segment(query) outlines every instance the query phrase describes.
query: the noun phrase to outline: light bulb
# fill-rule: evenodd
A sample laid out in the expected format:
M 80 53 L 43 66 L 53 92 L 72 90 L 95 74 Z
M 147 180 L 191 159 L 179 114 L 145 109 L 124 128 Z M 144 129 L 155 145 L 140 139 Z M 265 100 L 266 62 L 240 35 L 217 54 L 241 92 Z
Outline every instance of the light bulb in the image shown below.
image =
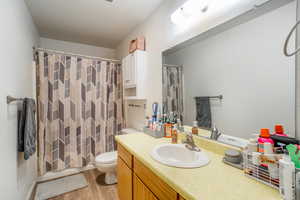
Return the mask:
M 174 24 L 179 25 L 185 24 L 189 20 L 194 16 L 198 15 L 200 12 L 204 12 L 207 10 L 208 6 L 208 1 L 210 0 L 190 0 L 183 4 L 183 6 L 176 10 L 171 16 L 171 20 Z

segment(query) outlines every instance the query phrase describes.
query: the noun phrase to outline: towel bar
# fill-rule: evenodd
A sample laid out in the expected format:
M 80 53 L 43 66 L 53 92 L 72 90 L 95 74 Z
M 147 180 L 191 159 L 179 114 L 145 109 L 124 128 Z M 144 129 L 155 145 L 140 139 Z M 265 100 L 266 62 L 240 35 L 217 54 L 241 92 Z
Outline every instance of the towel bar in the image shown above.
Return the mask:
M 17 101 L 21 101 L 24 99 L 22 98 L 16 98 L 9 96 L 7 96 L 7 104 L 10 104 L 12 102 Z
M 212 98 L 216 98 L 222 100 L 223 99 L 223 95 L 218 95 L 220 96 L 201 96 L 202 97 Z M 196 98 L 198 97 L 193 97 Z M 200 96 L 199 96 L 199 97 L 200 97 Z

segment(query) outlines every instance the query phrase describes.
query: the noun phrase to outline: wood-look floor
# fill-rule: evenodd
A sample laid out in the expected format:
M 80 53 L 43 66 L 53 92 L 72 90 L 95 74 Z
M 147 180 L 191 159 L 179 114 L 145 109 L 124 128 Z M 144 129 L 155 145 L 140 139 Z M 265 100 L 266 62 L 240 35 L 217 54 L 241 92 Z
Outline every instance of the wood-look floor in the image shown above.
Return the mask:
M 51 200 L 119 200 L 117 192 L 117 185 L 114 185 L 106 186 L 98 184 L 96 180 L 101 181 L 102 181 L 100 177 L 100 173 L 98 170 L 94 169 L 95 170 L 90 170 L 83 173 L 85 177 L 88 182 L 88 187 L 81 189 L 68 193 L 62 195 L 54 198 L 48 199 Z

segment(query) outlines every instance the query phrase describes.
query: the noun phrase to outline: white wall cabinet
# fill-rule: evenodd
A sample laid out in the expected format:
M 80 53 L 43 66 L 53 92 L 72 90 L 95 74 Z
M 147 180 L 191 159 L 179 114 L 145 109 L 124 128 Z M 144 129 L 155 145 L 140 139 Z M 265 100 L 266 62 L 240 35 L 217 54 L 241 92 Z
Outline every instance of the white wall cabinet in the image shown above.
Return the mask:
M 124 93 L 124 98 L 127 99 L 146 99 L 146 95 L 145 90 L 146 90 L 145 85 L 146 79 L 145 81 L 147 71 L 146 52 L 141 50 L 137 50 L 133 53 L 127 56 L 122 60 L 123 68 Z
M 123 59 L 124 83 L 124 87 L 127 88 L 132 88 L 136 87 L 136 71 L 135 56 L 132 54 L 129 55 Z

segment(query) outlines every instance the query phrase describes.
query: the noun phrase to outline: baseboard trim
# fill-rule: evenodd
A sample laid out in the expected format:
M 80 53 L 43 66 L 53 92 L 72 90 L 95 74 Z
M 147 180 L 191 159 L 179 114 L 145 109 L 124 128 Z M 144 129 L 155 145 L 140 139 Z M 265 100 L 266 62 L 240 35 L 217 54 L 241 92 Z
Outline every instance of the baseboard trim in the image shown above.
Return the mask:
M 30 188 L 28 192 L 25 200 L 34 200 L 35 193 L 37 185 L 37 181 L 34 181 Z

